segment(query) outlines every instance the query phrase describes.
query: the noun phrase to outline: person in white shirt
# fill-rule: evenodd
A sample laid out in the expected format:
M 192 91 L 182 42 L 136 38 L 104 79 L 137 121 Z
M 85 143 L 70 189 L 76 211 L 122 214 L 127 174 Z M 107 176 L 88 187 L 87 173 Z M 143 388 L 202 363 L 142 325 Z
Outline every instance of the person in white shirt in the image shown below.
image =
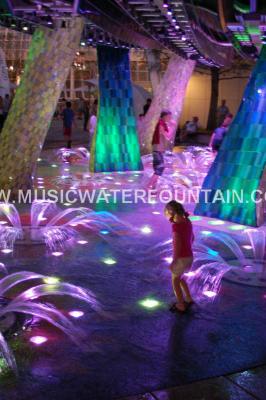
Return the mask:
M 87 130 L 89 133 L 89 149 L 90 149 L 92 141 L 92 139 L 97 127 L 97 104 L 98 104 L 97 100 L 95 100 L 94 105 L 94 107 L 92 107 L 92 112 L 88 122 L 87 129 Z

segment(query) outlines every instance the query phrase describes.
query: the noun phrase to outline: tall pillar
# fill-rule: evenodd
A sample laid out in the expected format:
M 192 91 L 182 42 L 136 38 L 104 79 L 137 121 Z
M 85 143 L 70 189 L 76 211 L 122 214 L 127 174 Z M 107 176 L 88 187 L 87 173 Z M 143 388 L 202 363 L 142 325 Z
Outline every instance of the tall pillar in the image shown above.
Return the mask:
M 43 27 L 38 28 L 35 32 L 29 49 L 23 76 L 18 88 L 5 124 L 0 136 L 0 189 L 11 189 L 14 193 L 19 189 L 26 189 L 31 187 L 33 174 L 37 160 L 39 156 L 62 89 L 64 85 L 77 48 L 80 40 L 83 28 L 83 18 L 77 17 L 71 20 L 68 27 L 55 30 L 49 30 Z
M 263 46 L 258 60 L 245 91 L 243 99 L 238 112 L 225 138 L 214 162 L 203 184 L 204 191 L 200 197 L 200 202 L 197 206 L 195 212 L 200 215 L 218 218 L 252 226 L 258 226 L 264 222 L 264 201 L 260 201 L 260 196 L 256 199 L 256 190 L 262 190 L 262 198 L 265 198 L 266 180 L 266 112 L 266 46 Z M 238 192 L 240 201 L 238 201 L 228 196 Z
M 138 140 L 136 129 L 136 124 L 133 106 L 132 84 L 131 83 L 129 57 L 129 51 L 125 49 L 117 49 L 106 46 L 98 46 L 97 50 L 99 75 L 99 92 L 100 98 L 98 116 L 97 130 L 94 136 L 91 151 L 90 168 L 92 172 L 122 171 L 133 170 L 142 170 L 142 165 Z
M 160 116 L 161 110 L 168 110 L 172 112 L 172 124 L 171 126 L 172 138 L 176 131 L 178 122 L 182 111 L 187 85 L 195 67 L 195 61 L 184 59 L 177 55 L 172 55 L 170 59 L 165 73 L 156 89 L 151 106 L 145 117 L 141 123 L 139 129 L 139 135 L 143 153 L 147 153 L 151 152 L 152 147 L 151 143 L 154 130 Z
M 145 50 L 148 67 L 150 80 L 151 82 L 153 92 L 154 94 L 160 82 L 160 78 L 161 66 L 160 57 L 161 51 L 154 49 L 148 49 L 146 51 Z

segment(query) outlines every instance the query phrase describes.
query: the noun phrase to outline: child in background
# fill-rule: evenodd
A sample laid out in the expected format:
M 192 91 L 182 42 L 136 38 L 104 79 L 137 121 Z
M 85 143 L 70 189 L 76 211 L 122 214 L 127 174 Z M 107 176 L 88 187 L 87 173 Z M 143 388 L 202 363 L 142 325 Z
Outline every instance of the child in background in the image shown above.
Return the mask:
M 233 116 L 232 114 L 228 114 L 225 118 L 222 124 L 222 125 L 215 129 L 210 141 L 209 146 L 210 147 L 212 147 L 212 151 L 215 152 L 219 151 L 220 148 L 224 138 L 226 134 L 229 129 L 230 125 L 232 122 Z
M 194 238 L 192 224 L 188 217 L 189 214 L 186 212 L 181 204 L 175 201 L 170 201 L 165 208 L 165 217 L 169 220 L 172 225 L 173 239 L 173 260 L 170 266 L 170 268 L 172 275 L 172 282 L 173 288 L 177 301 L 170 309 L 172 311 L 177 311 L 182 313 L 186 312 L 187 308 L 193 303 L 189 288 L 183 276 L 183 274 L 191 268 L 193 261 L 192 245 Z
M 69 102 L 66 102 L 66 108 L 63 110 L 62 114 L 63 120 L 63 124 L 64 136 L 67 142 L 67 147 L 70 148 L 71 148 L 72 140 L 72 127 L 74 123 L 74 113 L 72 109 L 71 108 L 71 102 L 67 101 Z

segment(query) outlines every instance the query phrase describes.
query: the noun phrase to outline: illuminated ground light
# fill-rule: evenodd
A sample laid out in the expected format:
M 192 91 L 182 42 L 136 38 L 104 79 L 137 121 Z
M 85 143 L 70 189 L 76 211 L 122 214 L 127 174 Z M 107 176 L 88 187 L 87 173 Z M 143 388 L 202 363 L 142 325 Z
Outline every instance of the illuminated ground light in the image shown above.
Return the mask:
M 11 249 L 3 249 L 0 251 L 4 254 L 9 254 L 13 252 L 13 250 Z
M 218 295 L 217 294 L 217 293 L 213 291 L 207 291 L 209 290 L 205 291 L 204 290 L 203 295 L 209 298 L 213 298 Z
M 141 232 L 144 234 L 149 234 L 153 231 L 152 230 L 149 226 L 145 226 L 141 228 Z
M 186 273 L 184 273 L 184 276 L 189 277 L 194 277 L 196 274 L 196 272 L 190 271 Z
M 251 250 L 252 248 L 252 246 L 250 245 L 244 245 L 241 247 L 247 250 Z
M 46 337 L 42 336 L 34 336 L 30 338 L 30 342 L 37 345 L 40 345 L 48 341 L 48 339 Z
M 212 233 L 213 232 L 204 230 L 200 232 L 203 233 L 201 234 L 208 236 L 212 234 Z
M 76 310 L 72 310 L 74 311 L 70 311 L 68 314 L 72 317 L 75 318 L 79 318 L 83 316 L 84 314 L 84 312 Z
M 211 225 L 221 225 L 225 224 L 225 222 L 220 220 L 216 220 L 212 221 L 207 222 Z
M 164 260 L 168 263 L 170 264 L 173 260 L 173 258 L 171 257 L 165 257 Z
M 198 216 L 191 216 L 188 218 L 192 221 L 198 221 L 202 220 L 202 217 Z
M 40 162 L 43 160 L 40 158 L 38 158 L 37 161 Z
M 232 225 L 228 227 L 228 229 L 237 231 L 238 230 L 245 230 L 246 228 L 245 226 L 241 225 Z
M 52 252 L 52 255 L 56 257 L 59 257 L 63 255 L 65 253 L 61 252 Z
M 69 203 L 63 203 L 63 205 L 67 207 L 71 206 L 71 204 Z
M 78 240 L 77 243 L 83 245 L 87 244 L 89 242 L 85 240 Z
M 144 299 L 140 301 L 139 300 L 139 305 L 144 308 L 150 309 L 154 309 L 159 307 L 161 304 L 158 300 L 150 298 L 145 298 L 147 299 Z
M 109 265 L 113 265 L 116 264 L 116 260 L 112 258 L 108 257 L 109 258 L 105 258 L 102 260 L 105 264 Z
M 105 235 L 109 234 L 109 231 L 107 230 L 102 230 L 101 229 L 100 234 Z
M 160 215 L 160 212 L 156 211 L 153 211 L 152 214 L 156 215 Z
M 47 277 L 43 279 L 43 282 L 47 284 L 52 285 L 56 284 L 60 282 L 60 279 L 57 277 Z
M 208 249 L 207 252 L 208 254 L 213 256 L 217 256 L 220 254 L 216 251 L 211 249 Z
M 56 164 L 52 164 L 51 167 L 56 168 L 57 168 L 57 165 Z

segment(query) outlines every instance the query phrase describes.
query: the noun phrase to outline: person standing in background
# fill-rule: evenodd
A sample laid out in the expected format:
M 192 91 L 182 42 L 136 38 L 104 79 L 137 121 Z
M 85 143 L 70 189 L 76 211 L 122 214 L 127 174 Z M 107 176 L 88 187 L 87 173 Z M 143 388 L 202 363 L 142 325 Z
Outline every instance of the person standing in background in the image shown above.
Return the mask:
M 65 138 L 67 142 L 67 147 L 70 148 L 71 148 L 72 140 L 72 129 L 74 122 L 74 117 L 75 115 L 71 107 L 71 102 L 67 101 L 66 103 L 66 107 L 63 111 L 62 113 L 63 121 L 63 133 Z
M 221 126 L 224 121 L 224 120 L 229 113 L 230 113 L 229 109 L 226 104 L 226 100 L 222 100 L 220 107 L 217 110 L 217 126 Z
M 165 167 L 164 162 L 164 153 L 167 148 L 167 146 L 169 139 L 169 128 L 168 124 L 170 123 L 172 115 L 171 111 L 162 111 L 158 122 L 155 128 L 152 141 L 152 145 L 153 153 L 152 151 L 153 161 L 153 165 L 154 173 L 152 176 L 148 186 L 151 189 L 155 189 L 157 185 L 157 182 L 159 178 L 163 173 Z
M 152 100 L 153 99 L 149 98 L 146 100 L 146 103 L 143 108 L 143 115 L 144 117 L 147 113 L 149 109 L 152 102 Z
M 97 98 L 94 102 L 94 103 L 91 110 L 91 115 L 87 125 L 87 130 L 89 133 L 89 149 L 90 149 L 93 137 L 95 133 L 95 131 L 97 127 L 97 117 L 98 105 L 98 101 Z
M 3 121 L 5 121 L 7 117 L 11 104 L 10 94 L 6 94 L 4 99 L 3 102 Z

